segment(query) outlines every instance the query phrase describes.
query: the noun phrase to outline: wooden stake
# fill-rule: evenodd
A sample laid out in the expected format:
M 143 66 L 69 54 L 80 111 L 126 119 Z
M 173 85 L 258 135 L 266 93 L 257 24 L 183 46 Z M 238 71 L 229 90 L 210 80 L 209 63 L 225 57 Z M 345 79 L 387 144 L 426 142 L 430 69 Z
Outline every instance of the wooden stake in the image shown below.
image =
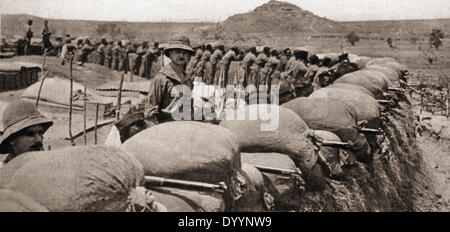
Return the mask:
M 72 96 L 73 88 L 73 54 L 71 54 L 70 57 L 70 94 L 69 111 L 69 136 L 71 143 L 72 146 L 75 146 L 75 144 L 73 140 L 72 131 L 72 112 L 73 94 Z
M 122 90 L 124 79 L 124 72 L 122 72 L 119 88 L 118 99 L 117 103 L 116 118 L 117 122 L 120 118 L 121 101 L 122 94 Z
M 87 138 L 86 127 L 86 123 L 87 119 L 86 118 L 87 104 L 87 100 L 86 85 L 84 85 L 84 100 L 83 117 L 83 129 L 84 141 L 84 145 L 87 145 Z
M 448 120 L 449 116 L 449 110 L 450 104 L 449 106 L 450 102 L 449 103 L 450 99 L 450 85 L 448 85 L 447 89 L 446 104 L 446 115 Z
M 98 118 L 99 108 L 99 104 L 97 101 L 96 106 L 96 114 L 95 119 L 94 134 L 94 144 L 97 145 L 97 134 Z
M 38 93 L 36 101 L 36 108 L 37 108 L 39 103 L 41 90 L 45 79 L 47 76 L 49 72 L 48 70 L 44 75 L 44 71 L 46 59 L 46 53 L 47 49 L 44 49 L 44 55 L 43 53 L 44 58 L 43 59 L 42 68 L 41 72 L 42 78 Z

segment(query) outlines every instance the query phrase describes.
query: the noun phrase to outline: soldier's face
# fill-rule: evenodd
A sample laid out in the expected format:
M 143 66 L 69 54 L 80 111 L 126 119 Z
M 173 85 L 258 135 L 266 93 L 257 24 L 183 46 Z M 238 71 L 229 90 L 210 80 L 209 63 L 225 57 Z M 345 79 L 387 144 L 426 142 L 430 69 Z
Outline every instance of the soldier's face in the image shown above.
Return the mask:
M 15 155 L 17 155 L 30 151 L 39 151 L 43 149 L 43 143 L 44 127 L 40 125 L 34 125 L 36 126 L 29 127 L 25 129 L 21 132 L 19 132 L 20 134 L 9 142 Z
M 179 65 L 183 65 L 187 63 L 190 59 L 191 55 L 190 53 L 184 50 L 180 49 L 172 49 L 174 50 L 170 50 L 169 53 L 171 59 L 175 64 Z

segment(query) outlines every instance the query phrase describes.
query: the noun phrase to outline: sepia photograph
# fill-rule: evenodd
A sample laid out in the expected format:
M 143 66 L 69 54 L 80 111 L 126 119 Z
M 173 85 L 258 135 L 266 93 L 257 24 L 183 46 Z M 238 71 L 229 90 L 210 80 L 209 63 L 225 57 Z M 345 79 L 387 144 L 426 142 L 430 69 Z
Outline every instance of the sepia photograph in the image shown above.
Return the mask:
M 174 227 L 212 230 L 240 228 L 274 229 L 273 225 L 281 222 L 271 212 L 450 212 L 450 0 L 226 0 L 0 0 L 0 212 L 178 212 Z M 196 216 L 187 212 L 265 213 L 252 217 L 242 214 L 222 214 L 219 219 Z

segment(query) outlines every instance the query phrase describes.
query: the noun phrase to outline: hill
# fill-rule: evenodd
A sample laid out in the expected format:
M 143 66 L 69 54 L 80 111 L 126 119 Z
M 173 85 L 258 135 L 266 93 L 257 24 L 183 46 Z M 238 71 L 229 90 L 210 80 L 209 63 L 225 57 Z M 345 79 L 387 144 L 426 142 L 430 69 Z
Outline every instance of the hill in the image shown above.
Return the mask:
M 284 2 L 274 1 L 270 1 L 250 12 L 242 14 L 233 15 L 223 22 L 224 30 L 233 31 L 240 31 L 248 33 L 266 33 L 283 35 L 287 35 L 298 32 L 311 34 L 312 33 L 324 32 L 340 30 L 344 29 L 342 25 L 329 19 L 320 17 L 293 4 Z

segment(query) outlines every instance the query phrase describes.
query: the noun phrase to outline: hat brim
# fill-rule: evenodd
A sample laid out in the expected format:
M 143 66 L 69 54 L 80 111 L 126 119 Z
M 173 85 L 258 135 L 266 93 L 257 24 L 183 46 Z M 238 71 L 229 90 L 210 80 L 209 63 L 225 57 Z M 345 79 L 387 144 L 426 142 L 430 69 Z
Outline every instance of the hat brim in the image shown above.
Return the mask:
M 169 56 L 169 52 L 170 50 L 179 49 L 186 51 L 187 51 L 192 54 L 191 55 L 195 52 L 194 51 L 190 46 L 182 44 L 170 44 L 165 48 L 164 53 L 168 58 Z
M 19 132 L 28 127 L 38 125 L 43 125 L 44 127 L 44 132 L 48 130 L 49 127 L 53 125 L 53 121 L 43 116 L 38 116 L 40 117 L 29 118 L 18 122 L 12 125 L 5 129 L 3 134 L 0 137 L 0 154 L 2 154 L 6 153 L 5 148 L 6 143 L 5 142 L 9 137 Z

